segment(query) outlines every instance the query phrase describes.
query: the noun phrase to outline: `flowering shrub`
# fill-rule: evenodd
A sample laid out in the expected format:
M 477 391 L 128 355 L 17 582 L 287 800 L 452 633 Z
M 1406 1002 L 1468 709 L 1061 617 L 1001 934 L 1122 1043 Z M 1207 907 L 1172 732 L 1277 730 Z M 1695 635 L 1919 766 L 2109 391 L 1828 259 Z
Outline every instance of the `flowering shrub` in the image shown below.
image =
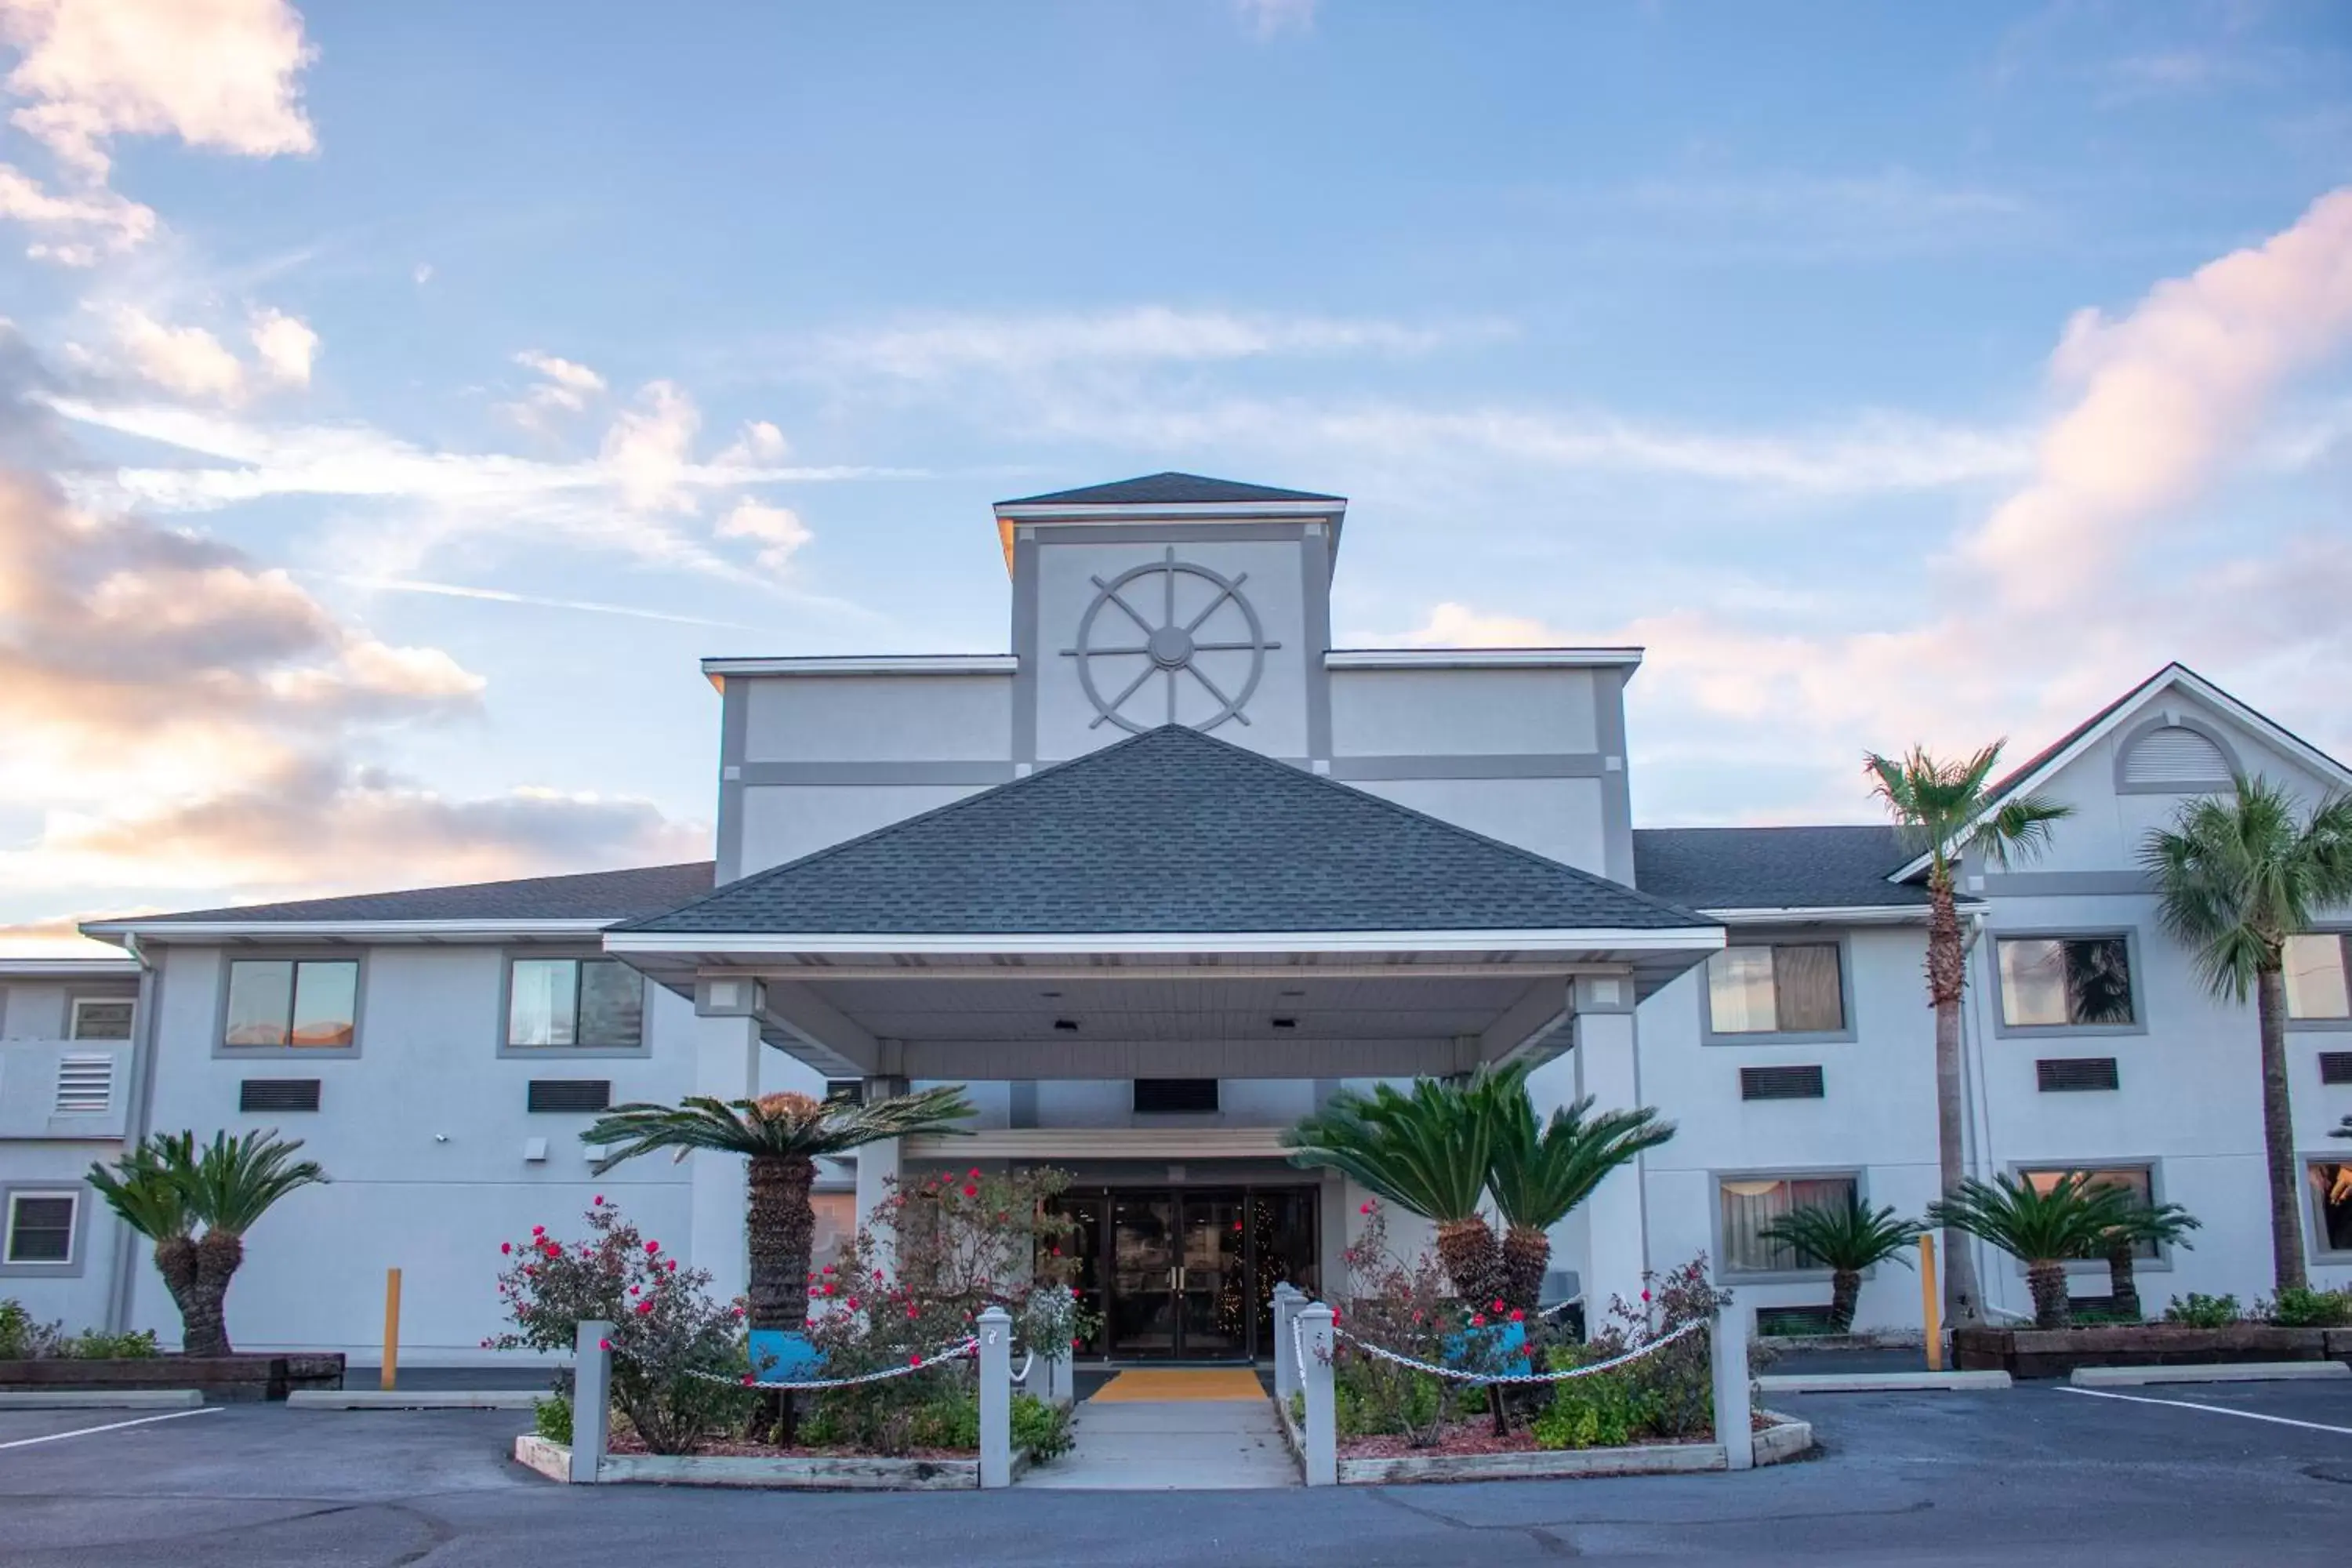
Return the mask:
M 611 1321 L 612 1400 L 652 1453 L 691 1453 L 713 1430 L 747 1415 L 751 1398 L 740 1385 L 746 1362 L 740 1304 L 722 1306 L 709 1300 L 709 1274 L 682 1268 L 600 1197 L 587 1213 L 588 1237 L 566 1246 L 536 1226 L 522 1241 L 500 1244 L 508 1260 L 497 1285 L 514 1328 L 483 1342 L 485 1348 L 524 1349 L 560 1354 L 572 1351 L 580 1321 Z
M 1608 1375 L 1624 1375 L 1635 1398 L 1647 1411 L 1647 1419 L 1638 1424 L 1637 1435 L 1683 1441 L 1711 1434 L 1713 1427 L 1712 1354 L 1707 1333 L 1691 1333 L 1632 1363 L 1620 1374 L 1597 1374 L 1591 1382 Z M 1708 1321 L 1733 1300 L 1730 1291 L 1717 1289 L 1710 1281 L 1707 1257 L 1703 1252 L 1685 1264 L 1662 1274 L 1645 1271 L 1638 1303 L 1612 1295 L 1604 1324 L 1589 1339 L 1591 1359 L 1605 1359 L 1643 1347 L 1694 1321 Z
M 830 1378 L 911 1365 L 971 1336 L 978 1313 L 991 1306 L 1003 1306 L 1015 1319 L 1016 1352 L 1066 1346 L 1091 1331 L 1091 1323 L 1066 1289 L 1078 1266 L 1069 1248 L 1076 1224 L 1047 1205 L 1068 1184 L 1063 1172 L 1033 1169 L 990 1175 L 975 1169 L 964 1173 L 944 1173 L 897 1184 L 835 1258 L 810 1274 L 810 1336 Z M 976 1376 L 973 1362 L 962 1359 L 905 1377 L 818 1394 L 813 1437 L 888 1454 L 933 1446 L 949 1405 L 971 1397 Z
M 1382 1349 L 1428 1363 L 1487 1373 L 1526 1371 L 1531 1363 L 1542 1325 L 1498 1300 L 1477 1304 L 1458 1302 L 1443 1261 L 1427 1250 L 1407 1259 L 1390 1248 L 1385 1211 L 1379 1204 L 1365 1204 L 1355 1241 L 1342 1253 L 1350 1291 L 1341 1319 L 1351 1335 Z M 1486 1390 L 1383 1361 L 1342 1341 L 1334 1354 L 1335 1425 L 1340 1436 L 1399 1435 L 1416 1447 L 1435 1443 L 1446 1425 L 1488 1405 Z

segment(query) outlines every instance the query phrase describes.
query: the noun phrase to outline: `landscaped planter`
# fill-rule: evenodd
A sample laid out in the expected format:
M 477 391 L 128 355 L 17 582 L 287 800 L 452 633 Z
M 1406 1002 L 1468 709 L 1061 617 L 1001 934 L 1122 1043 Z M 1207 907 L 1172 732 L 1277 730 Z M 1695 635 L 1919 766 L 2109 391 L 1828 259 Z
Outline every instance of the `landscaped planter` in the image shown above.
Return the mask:
M 1336 1477 L 1340 1485 L 1569 1479 L 1722 1471 L 1728 1469 L 1725 1447 L 1711 1441 L 1558 1450 L 1528 1450 L 1457 1454 L 1427 1453 L 1364 1458 L 1338 1457 Z M 1794 1460 L 1813 1449 L 1814 1438 L 1811 1424 L 1774 1412 L 1759 1410 L 1753 1437 L 1754 1465 L 1760 1467 Z M 1279 1405 L 1277 1414 L 1295 1457 L 1304 1456 L 1304 1433 Z
M 2165 1323 L 2107 1325 L 2053 1331 L 1967 1327 L 1953 1331 L 1954 1360 L 1960 1370 L 2003 1370 L 2019 1379 L 2063 1377 L 2078 1367 L 2118 1367 L 2352 1359 L 2352 1331 L 2240 1324 L 2209 1330 Z
M 290 1390 L 300 1388 L 341 1389 L 343 1381 L 345 1359 L 341 1353 L 258 1353 L 195 1358 L 174 1354 L 117 1360 L 89 1360 L 63 1357 L 0 1363 L 0 1388 L 105 1391 L 194 1388 L 226 1401 L 284 1400 Z
M 599 1482 L 633 1482 L 732 1488 L 847 1490 L 978 1490 L 980 1486 L 979 1458 L 899 1458 L 868 1456 L 787 1457 L 676 1456 L 607 1453 L 600 1461 Z M 526 1433 L 515 1438 L 514 1459 L 553 1480 L 570 1481 L 572 1448 Z M 1012 1471 L 1016 1479 L 1030 1464 L 1024 1453 L 1015 1456 Z

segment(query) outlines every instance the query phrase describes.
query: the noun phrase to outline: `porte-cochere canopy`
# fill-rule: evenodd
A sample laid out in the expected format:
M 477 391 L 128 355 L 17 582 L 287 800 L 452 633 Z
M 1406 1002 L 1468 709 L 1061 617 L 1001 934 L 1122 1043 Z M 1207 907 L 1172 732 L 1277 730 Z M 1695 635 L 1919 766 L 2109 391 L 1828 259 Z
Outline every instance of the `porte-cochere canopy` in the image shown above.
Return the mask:
M 708 897 L 610 931 L 606 948 L 717 1014 L 754 1013 L 772 1040 L 830 1074 L 923 1078 L 1316 1077 L 1445 1072 L 1543 1047 L 1579 1004 L 1627 1006 L 1723 945 L 1723 928 L 1704 915 L 1181 726 L 1163 727 L 713 890 Z

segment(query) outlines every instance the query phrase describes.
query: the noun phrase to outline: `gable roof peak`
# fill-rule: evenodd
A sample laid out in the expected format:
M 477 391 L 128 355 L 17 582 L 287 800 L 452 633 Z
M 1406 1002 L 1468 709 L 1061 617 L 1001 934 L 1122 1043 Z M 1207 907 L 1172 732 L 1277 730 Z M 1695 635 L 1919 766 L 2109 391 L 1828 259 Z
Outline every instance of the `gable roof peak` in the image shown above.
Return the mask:
M 1345 497 L 1231 480 L 1169 469 L 1156 474 L 998 501 L 997 508 L 1057 506 L 1238 505 L 1305 502 L 1345 506 Z

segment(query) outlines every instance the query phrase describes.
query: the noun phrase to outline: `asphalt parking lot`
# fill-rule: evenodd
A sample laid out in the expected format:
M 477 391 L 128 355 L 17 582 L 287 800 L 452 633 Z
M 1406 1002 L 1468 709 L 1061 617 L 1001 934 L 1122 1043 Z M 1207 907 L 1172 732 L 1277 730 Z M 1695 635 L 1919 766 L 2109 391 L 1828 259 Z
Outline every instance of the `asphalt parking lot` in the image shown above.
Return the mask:
M 157 1565 L 629 1563 L 771 1564 L 786 1556 L 833 1564 L 1188 1563 L 1326 1565 L 1591 1561 L 1776 1563 L 2074 1563 L 2090 1560 L 2290 1567 L 2352 1562 L 2352 1384 L 2130 1388 L 2118 1399 L 2028 1384 L 2010 1393 L 1817 1395 L 1773 1402 L 1816 1423 L 1825 1450 L 1818 1459 L 1748 1475 L 1256 1493 L 756 1494 L 636 1488 L 567 1489 L 540 1480 L 503 1458 L 524 1416 L 497 1412 L 339 1413 L 243 1405 L 152 1419 L 148 1412 L 0 1412 L 0 1560 L 11 1564 Z

